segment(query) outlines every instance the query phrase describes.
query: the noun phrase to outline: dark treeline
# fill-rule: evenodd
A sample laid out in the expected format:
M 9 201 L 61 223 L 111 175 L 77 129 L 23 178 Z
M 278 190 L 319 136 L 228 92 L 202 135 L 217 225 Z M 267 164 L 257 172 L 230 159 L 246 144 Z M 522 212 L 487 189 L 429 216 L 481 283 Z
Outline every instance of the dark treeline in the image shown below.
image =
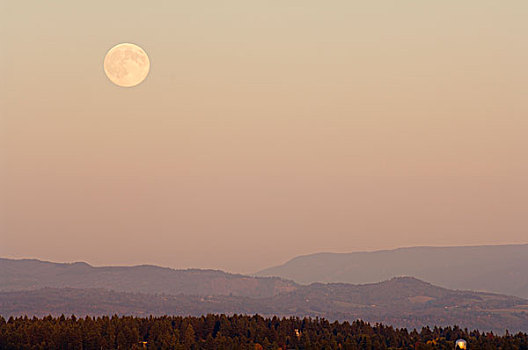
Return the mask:
M 400 329 L 382 325 L 373 325 L 360 321 L 350 323 L 330 322 L 324 319 L 275 318 L 264 318 L 260 316 L 244 316 L 208 315 L 200 317 L 154 317 L 146 318 L 113 316 L 93 318 L 59 317 L 30 318 L 26 317 L 4 319 L 0 317 L 0 349 L 206 349 L 249 349 L 253 350 L 268 349 L 453 349 L 455 340 L 461 338 L 468 340 L 470 349 L 528 349 L 528 335 L 524 333 L 499 335 L 474 331 L 470 332 L 457 327 L 435 328 L 424 328 L 420 331 Z

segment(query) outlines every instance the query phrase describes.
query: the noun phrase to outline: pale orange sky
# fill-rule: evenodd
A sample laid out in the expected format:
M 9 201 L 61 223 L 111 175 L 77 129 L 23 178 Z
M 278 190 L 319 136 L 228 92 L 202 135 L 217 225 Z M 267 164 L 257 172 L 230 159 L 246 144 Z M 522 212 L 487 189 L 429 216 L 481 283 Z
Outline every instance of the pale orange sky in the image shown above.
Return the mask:
M 296 255 L 322 251 L 342 252 L 419 245 L 460 245 L 528 242 L 528 4 L 525 0 L 359 1 L 282 0 L 260 1 L 36 1 L 4 1 L 0 11 L 1 45 L 0 51 L 1 171 L 0 257 L 33 257 L 58 261 L 86 261 L 95 265 L 153 263 L 177 268 L 207 267 L 245 273 L 281 263 Z M 104 75 L 102 64 L 106 51 L 119 42 L 133 42 L 144 48 L 152 61 L 150 75 L 140 86 L 128 89 L 112 85 Z

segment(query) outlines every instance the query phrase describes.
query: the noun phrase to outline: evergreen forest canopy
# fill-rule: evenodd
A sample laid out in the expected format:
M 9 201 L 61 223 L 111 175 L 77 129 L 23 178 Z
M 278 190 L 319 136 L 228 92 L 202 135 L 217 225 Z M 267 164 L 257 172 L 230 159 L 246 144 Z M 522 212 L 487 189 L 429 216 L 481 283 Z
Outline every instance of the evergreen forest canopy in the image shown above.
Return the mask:
M 222 315 L 210 315 L 195 317 L 168 316 L 143 318 L 129 316 L 97 317 L 76 318 L 75 316 L 34 318 L 22 317 L 5 319 L 0 316 L 0 349 L 145 349 L 248 349 L 255 350 L 274 349 L 406 349 L 453 349 L 456 340 L 462 338 L 468 341 L 469 349 L 528 349 L 528 334 L 524 333 L 496 335 L 491 332 L 486 333 L 453 327 L 422 328 L 419 332 L 415 330 L 399 329 L 379 324 L 373 325 L 360 320 L 353 322 L 330 322 L 324 319 L 314 318 L 264 318 L 260 316 Z

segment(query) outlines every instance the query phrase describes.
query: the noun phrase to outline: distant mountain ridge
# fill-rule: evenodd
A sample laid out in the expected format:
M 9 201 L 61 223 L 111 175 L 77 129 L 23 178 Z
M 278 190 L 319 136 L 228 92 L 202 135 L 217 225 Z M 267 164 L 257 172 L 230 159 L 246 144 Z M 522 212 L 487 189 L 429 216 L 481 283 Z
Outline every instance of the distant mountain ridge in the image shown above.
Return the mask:
M 226 295 L 256 297 L 270 297 L 279 293 L 291 291 L 297 287 L 296 283 L 278 278 L 263 278 L 232 274 L 217 270 L 204 270 L 196 269 L 178 270 L 150 265 L 130 266 L 116 266 L 94 267 L 86 263 L 55 263 L 42 261 L 34 259 L 23 259 L 19 260 L 0 258 L 0 291 L 34 290 L 47 287 L 56 288 L 101 288 L 123 292 L 179 294 L 196 295 Z
M 361 284 L 382 281 L 397 276 L 412 276 L 431 283 L 448 288 L 486 291 L 528 298 L 528 244 L 520 245 L 471 246 L 451 247 L 414 247 L 368 252 L 336 253 L 319 253 L 297 257 L 283 264 L 257 272 L 255 276 L 275 276 L 291 280 L 301 284 L 308 284 L 316 282 Z
M 277 316 L 322 317 L 332 320 L 355 320 L 359 318 L 371 322 L 381 322 L 399 327 L 416 327 L 453 324 L 485 330 L 504 331 L 528 331 L 528 300 L 512 296 L 450 289 L 439 287 L 412 277 L 399 277 L 380 282 L 365 284 L 331 283 L 316 283 L 304 285 L 276 277 L 254 277 L 226 273 L 221 271 L 192 269 L 178 270 L 147 265 L 124 267 L 94 267 L 84 263 L 59 264 L 35 260 L 0 259 L 0 315 L 6 317 L 19 315 L 38 316 L 48 315 L 73 314 L 78 316 L 120 314 L 144 316 L 149 315 L 200 315 L 209 313 L 279 315 Z

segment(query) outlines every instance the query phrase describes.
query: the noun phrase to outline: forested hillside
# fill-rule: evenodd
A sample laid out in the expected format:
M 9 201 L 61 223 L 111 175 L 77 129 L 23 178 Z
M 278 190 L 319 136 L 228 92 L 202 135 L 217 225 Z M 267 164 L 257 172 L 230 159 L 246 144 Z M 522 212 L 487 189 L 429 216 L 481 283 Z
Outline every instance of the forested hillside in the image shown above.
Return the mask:
M 455 324 L 484 331 L 492 330 L 496 332 L 528 330 L 528 300 L 507 295 L 448 289 L 436 286 L 411 277 L 399 277 L 371 284 L 317 283 L 302 285 L 276 277 L 255 277 L 233 274 L 212 270 L 177 270 L 153 266 L 111 267 L 93 267 L 84 263 L 62 264 L 31 260 L 18 260 L 0 259 L 0 315 L 7 318 L 11 316 L 38 316 L 72 314 L 79 316 L 128 315 L 140 316 L 157 315 L 191 315 L 198 316 L 209 313 L 226 314 L 259 314 L 267 316 L 323 317 L 327 319 L 351 322 L 360 319 L 375 323 L 380 322 L 397 327 L 420 328 L 424 326 L 446 326 Z
M 50 314 L 56 316 L 74 314 L 82 317 L 86 315 L 99 316 L 116 314 L 141 316 L 156 315 L 191 315 L 198 316 L 210 313 L 227 314 L 259 314 L 270 317 L 275 316 L 322 317 L 332 321 L 337 320 L 350 322 L 360 319 L 375 323 L 380 322 L 398 327 L 417 328 L 424 326 L 445 326 L 457 324 L 463 327 L 485 331 L 492 330 L 496 332 L 528 330 L 528 301 L 520 298 L 491 294 L 448 290 L 411 278 L 398 278 L 386 282 L 364 285 L 334 284 L 316 284 L 300 287 L 295 291 L 266 298 L 255 298 L 219 295 L 211 296 L 128 293 L 96 289 L 49 288 L 30 291 L 0 292 L 0 314 L 7 318 L 11 316 L 35 315 L 40 317 Z

